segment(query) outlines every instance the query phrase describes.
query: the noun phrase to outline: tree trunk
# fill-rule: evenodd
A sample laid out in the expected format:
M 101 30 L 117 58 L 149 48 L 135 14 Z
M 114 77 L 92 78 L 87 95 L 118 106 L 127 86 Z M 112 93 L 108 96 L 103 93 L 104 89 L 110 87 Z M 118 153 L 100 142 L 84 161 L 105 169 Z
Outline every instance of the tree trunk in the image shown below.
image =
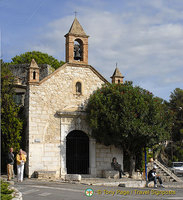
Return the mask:
M 132 154 L 130 156 L 130 168 L 129 177 L 132 177 L 135 171 L 135 156 L 136 155 Z

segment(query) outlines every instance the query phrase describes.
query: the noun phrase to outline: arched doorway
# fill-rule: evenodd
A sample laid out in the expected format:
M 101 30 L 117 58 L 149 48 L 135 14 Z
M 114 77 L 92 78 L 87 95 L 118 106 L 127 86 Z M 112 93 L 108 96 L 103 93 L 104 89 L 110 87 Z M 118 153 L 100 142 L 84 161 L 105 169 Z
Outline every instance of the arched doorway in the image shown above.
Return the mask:
M 83 132 L 78 130 L 74 130 L 67 135 L 66 140 L 66 163 L 67 173 L 70 174 L 88 174 L 89 172 L 89 137 Z

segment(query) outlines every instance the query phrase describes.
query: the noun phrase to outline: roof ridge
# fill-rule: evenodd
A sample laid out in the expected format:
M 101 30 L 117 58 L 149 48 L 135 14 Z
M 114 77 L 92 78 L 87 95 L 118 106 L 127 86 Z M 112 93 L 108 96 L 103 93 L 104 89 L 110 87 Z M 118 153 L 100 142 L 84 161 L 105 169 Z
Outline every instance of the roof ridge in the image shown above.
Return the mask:
M 47 76 L 39 82 L 39 86 L 40 85 L 51 77 L 59 71 L 66 67 L 67 66 L 71 66 L 82 67 L 82 65 L 78 65 L 73 63 L 66 63 L 57 69 L 52 73 Z M 102 80 L 106 83 L 108 83 L 108 82 L 95 68 L 90 65 L 86 64 L 87 65 L 83 64 L 83 67 L 89 68 Z

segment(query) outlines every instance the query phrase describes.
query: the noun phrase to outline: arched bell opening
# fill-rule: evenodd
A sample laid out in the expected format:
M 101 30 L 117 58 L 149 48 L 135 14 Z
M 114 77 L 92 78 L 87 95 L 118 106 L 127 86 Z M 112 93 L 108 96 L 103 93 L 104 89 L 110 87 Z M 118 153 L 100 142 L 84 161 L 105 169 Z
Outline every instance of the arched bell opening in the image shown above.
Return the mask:
M 89 172 L 89 137 L 83 131 L 75 130 L 74 130 L 67 135 L 66 140 L 66 162 L 67 174 L 88 174 Z
M 33 71 L 33 80 L 37 79 L 36 78 L 36 73 L 37 72 Z
M 76 39 L 74 42 L 74 60 L 81 61 L 83 61 L 83 43 L 81 39 Z

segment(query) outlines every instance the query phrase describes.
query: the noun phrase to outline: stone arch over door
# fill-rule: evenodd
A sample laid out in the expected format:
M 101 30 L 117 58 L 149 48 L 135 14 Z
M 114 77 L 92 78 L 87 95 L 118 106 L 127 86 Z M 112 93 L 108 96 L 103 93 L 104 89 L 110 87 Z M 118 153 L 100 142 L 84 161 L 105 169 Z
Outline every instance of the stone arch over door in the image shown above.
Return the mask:
M 73 130 L 67 135 L 66 140 L 66 162 L 67 174 L 89 174 L 89 138 L 85 132 L 78 130 Z

